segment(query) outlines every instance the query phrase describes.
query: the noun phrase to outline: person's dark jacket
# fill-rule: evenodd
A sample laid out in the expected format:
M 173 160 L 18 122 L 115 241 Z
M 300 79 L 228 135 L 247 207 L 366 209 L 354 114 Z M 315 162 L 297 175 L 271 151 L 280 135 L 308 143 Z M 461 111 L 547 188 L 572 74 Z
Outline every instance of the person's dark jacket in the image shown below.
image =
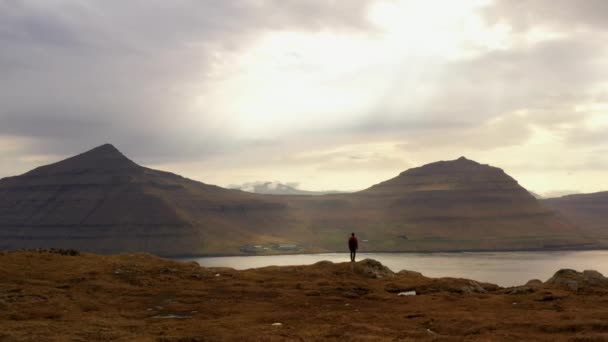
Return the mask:
M 352 236 L 349 239 L 348 243 L 350 251 L 351 250 L 357 250 L 358 248 L 358 239 L 356 237 Z

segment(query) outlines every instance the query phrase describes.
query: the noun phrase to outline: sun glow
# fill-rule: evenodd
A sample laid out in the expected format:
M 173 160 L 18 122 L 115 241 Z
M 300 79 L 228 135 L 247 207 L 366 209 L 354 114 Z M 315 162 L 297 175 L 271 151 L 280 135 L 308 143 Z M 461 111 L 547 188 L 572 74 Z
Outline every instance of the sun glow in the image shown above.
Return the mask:
M 206 98 L 198 100 L 196 107 L 231 118 L 233 134 L 243 137 L 272 137 L 288 129 L 305 128 L 309 130 L 342 125 L 346 122 L 354 121 L 377 109 L 380 101 L 388 117 L 405 111 L 414 112 L 410 106 L 432 96 L 434 80 L 440 76 L 441 64 L 471 55 L 471 42 L 478 45 L 493 39 L 491 35 L 483 35 L 484 27 L 474 10 L 488 1 L 453 2 L 449 1 L 386 1 L 375 4 L 368 13 L 368 18 L 375 30 L 358 33 L 337 31 L 329 32 L 272 31 L 266 34 L 237 58 L 214 68 L 213 74 L 220 78 L 216 83 L 216 88 L 206 92 Z

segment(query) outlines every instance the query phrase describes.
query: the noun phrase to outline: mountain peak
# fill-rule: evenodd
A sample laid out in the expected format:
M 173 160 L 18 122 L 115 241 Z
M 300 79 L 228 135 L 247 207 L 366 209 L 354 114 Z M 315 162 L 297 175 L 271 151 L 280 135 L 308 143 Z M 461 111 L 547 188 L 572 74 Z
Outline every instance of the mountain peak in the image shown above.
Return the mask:
M 109 160 L 110 159 L 129 159 L 123 154 L 115 147 L 111 144 L 107 143 L 96 147 L 90 150 L 73 157 L 74 158 L 80 157 L 81 159 L 85 157 Z
M 97 151 L 111 152 L 116 153 L 120 153 L 120 152 L 116 147 L 109 143 L 108 143 L 101 145 L 94 148 L 88 151 L 88 152 Z
M 139 166 L 124 155 L 117 148 L 110 144 L 106 143 L 85 152 L 50 165 L 43 166 L 35 169 L 27 173 L 27 175 L 65 173 L 69 173 L 74 171 L 91 170 L 101 171 L 106 170 L 121 170 L 138 168 Z
M 461 156 L 460 158 L 453 160 L 435 162 L 404 171 L 394 178 L 375 185 L 364 191 L 369 192 L 398 193 L 406 193 L 414 191 L 446 190 L 463 189 L 472 189 L 487 190 L 508 188 L 513 189 L 520 187 L 515 180 L 509 176 L 501 169 L 477 162 Z
M 449 174 L 469 173 L 486 172 L 503 172 L 500 169 L 476 162 L 465 157 L 462 156 L 457 159 L 444 161 L 444 160 L 431 163 L 418 167 L 406 170 L 400 174 L 400 176 L 413 175 Z

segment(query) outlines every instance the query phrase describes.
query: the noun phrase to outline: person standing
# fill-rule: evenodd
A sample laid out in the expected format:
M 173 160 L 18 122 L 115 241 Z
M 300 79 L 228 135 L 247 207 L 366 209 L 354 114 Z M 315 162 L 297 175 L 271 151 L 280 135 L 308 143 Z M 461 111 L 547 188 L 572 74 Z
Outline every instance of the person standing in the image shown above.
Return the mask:
M 355 262 L 356 252 L 358 248 L 358 240 L 355 236 L 355 233 L 351 233 L 351 236 L 348 241 L 348 246 L 349 246 L 351 262 Z

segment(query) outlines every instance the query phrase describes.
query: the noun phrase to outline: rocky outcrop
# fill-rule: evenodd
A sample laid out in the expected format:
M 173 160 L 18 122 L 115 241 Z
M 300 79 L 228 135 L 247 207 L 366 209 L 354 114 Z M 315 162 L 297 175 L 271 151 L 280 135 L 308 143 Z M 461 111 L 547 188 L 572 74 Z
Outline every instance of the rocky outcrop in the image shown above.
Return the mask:
M 518 295 L 528 294 L 536 292 L 542 289 L 544 284 L 543 283 L 543 282 L 537 279 L 533 279 L 528 281 L 525 285 L 512 287 L 505 289 L 505 293 L 511 294 Z
M 361 261 L 354 264 L 354 272 L 365 277 L 372 278 L 388 278 L 394 276 L 394 272 L 387 267 L 383 265 L 379 262 L 375 260 L 371 259 L 365 259 Z
M 555 273 L 553 277 L 546 281 L 545 284 L 556 287 L 572 291 L 578 291 L 594 289 L 601 289 L 608 290 L 608 278 L 605 277 L 600 273 L 594 270 L 587 270 L 580 272 L 570 269 L 561 269 Z

